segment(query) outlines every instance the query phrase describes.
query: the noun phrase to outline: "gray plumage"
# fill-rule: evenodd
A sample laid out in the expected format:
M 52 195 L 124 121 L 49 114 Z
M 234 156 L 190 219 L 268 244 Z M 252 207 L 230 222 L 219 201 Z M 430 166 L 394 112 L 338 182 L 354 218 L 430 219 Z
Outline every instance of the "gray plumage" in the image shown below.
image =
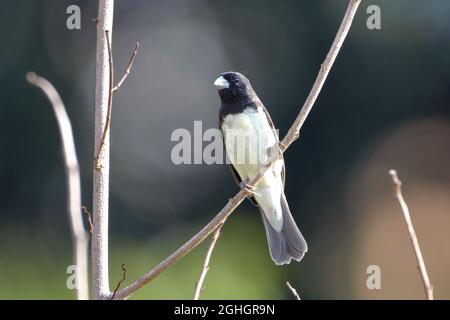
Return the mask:
M 284 193 L 281 198 L 281 202 L 283 213 L 283 226 L 281 232 L 275 231 L 268 221 L 263 211 L 260 209 L 265 229 L 269 247 L 270 254 L 273 261 L 278 265 L 289 264 L 292 258 L 293 260 L 300 261 L 308 250 L 307 244 L 303 236 L 297 226 L 293 218 L 284 195 Z

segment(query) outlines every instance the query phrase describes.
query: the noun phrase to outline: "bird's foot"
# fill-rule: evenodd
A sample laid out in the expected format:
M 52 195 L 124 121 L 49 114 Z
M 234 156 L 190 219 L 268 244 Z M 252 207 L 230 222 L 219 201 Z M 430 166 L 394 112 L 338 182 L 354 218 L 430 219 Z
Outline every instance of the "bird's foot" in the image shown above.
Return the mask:
M 256 187 L 249 184 L 248 185 L 249 179 L 245 179 L 239 184 L 240 188 L 245 190 L 250 194 L 258 196 L 262 196 L 256 192 Z

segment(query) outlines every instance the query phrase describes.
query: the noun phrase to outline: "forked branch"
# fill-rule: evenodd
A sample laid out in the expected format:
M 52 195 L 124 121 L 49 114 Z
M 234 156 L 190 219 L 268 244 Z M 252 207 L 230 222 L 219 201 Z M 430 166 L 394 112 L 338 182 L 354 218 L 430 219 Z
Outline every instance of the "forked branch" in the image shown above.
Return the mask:
M 102 134 L 99 147 L 95 159 L 95 168 L 99 171 L 102 167 L 99 161 L 101 154 L 103 150 L 106 138 L 110 129 L 111 123 L 112 107 L 113 93 L 119 90 L 122 85 L 127 78 L 130 73 L 136 56 L 139 48 L 139 42 L 136 43 L 135 48 L 129 61 L 127 65 L 126 71 L 117 85 L 113 86 L 114 80 L 114 68 L 113 61 L 112 50 L 109 32 L 108 30 L 105 30 L 105 36 L 107 44 L 108 52 L 109 77 L 109 86 L 108 107 L 105 124 Z
M 93 291 L 95 299 L 107 299 L 111 298 L 112 294 L 109 287 L 108 245 L 109 203 L 109 186 L 110 130 L 113 92 L 114 92 L 113 78 L 114 72 L 113 67 L 112 48 L 111 50 L 114 6 L 114 0 L 99 0 L 98 15 L 96 20 L 97 34 L 96 65 L 95 116 L 95 136 L 93 186 L 93 199 L 92 214 L 93 224 L 92 241 Z M 125 80 L 130 71 L 137 51 L 137 46 L 128 65 L 125 76 L 121 80 L 119 87 Z
M 154 268 L 143 275 L 128 286 L 118 291 L 115 297 L 117 299 L 124 299 L 148 283 L 183 257 L 192 250 L 218 228 L 249 194 L 248 188 L 241 189 L 209 223 L 188 241 Z M 311 91 L 306 100 L 299 114 L 285 137 L 280 144 L 280 149 L 283 153 L 290 145 L 294 141 L 298 138 L 300 130 L 313 106 L 320 92 L 332 66 L 347 35 L 360 2 L 360 0 L 350 0 L 345 14 L 330 50 L 322 64 Z M 263 176 L 266 171 L 270 168 L 272 164 L 280 155 L 275 155 L 266 165 L 261 168 L 257 175 L 248 182 L 247 186 L 254 186 Z
M 222 224 L 215 230 L 212 236 L 211 244 L 208 248 L 203 266 L 199 279 L 196 284 L 195 291 L 194 290 L 193 300 L 199 300 L 201 292 L 202 292 L 203 288 L 203 284 L 206 277 L 206 275 L 209 269 L 209 262 L 216 243 L 220 235 L 220 234 L 223 224 Z

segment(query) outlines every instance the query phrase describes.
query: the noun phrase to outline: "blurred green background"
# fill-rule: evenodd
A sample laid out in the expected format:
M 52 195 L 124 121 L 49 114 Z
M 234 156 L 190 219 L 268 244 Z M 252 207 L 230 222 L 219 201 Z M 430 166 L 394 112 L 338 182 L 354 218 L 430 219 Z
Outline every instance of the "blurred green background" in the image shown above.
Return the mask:
M 292 299 L 284 283 L 289 280 L 304 299 L 422 299 L 424 295 L 414 257 L 387 171 L 392 168 L 398 169 L 437 299 L 450 299 L 450 256 L 447 248 L 450 241 L 450 40 L 450 2 L 443 0 L 363 1 L 348 37 L 311 114 L 303 128 L 300 139 L 286 153 L 287 186 L 286 194 L 297 222 L 309 244 L 309 251 L 302 262 L 275 268 L 270 258 L 258 210 L 245 201 L 227 221 L 213 255 L 202 298 Z M 111 288 L 121 279 L 121 264 L 127 264 L 127 284 L 179 247 L 210 220 L 238 190 L 226 165 L 173 165 L 170 156 L 172 131 L 180 127 L 193 131 L 193 120 L 203 120 L 203 130 L 217 126 L 219 100 L 212 83 L 219 73 L 230 70 L 241 71 L 249 78 L 283 136 L 308 94 L 349 2 L 345 0 L 297 1 L 227 1 L 223 0 L 169 1 L 116 1 L 112 44 L 117 78 L 123 73 L 136 40 L 141 44 L 132 73 L 114 98 L 111 139 L 110 245 Z M 96 1 L 53 1 L 10 0 L 0 2 L 0 299 L 73 299 L 74 292 L 66 288 L 66 269 L 73 261 L 66 207 L 65 181 L 59 135 L 51 107 L 41 92 L 25 82 L 25 73 L 32 70 L 50 80 L 60 92 L 72 121 L 82 175 L 83 205 L 92 208 L 93 121 L 95 77 Z M 207 246 L 206 242 L 138 293 L 132 299 L 191 299 Z M 66 29 L 66 8 L 74 3 L 81 8 L 81 30 Z M 373 3 L 381 7 L 381 30 L 368 30 L 366 8 Z M 374 264 L 381 267 L 381 290 L 369 290 L 366 285 L 367 267 Z

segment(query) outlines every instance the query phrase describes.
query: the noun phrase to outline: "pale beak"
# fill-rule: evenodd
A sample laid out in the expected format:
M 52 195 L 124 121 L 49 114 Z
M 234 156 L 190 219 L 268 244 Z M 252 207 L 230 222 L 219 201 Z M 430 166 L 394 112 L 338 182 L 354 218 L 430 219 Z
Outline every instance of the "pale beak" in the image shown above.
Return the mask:
M 229 87 L 229 83 L 222 75 L 215 80 L 214 85 L 217 89 L 228 89 Z

